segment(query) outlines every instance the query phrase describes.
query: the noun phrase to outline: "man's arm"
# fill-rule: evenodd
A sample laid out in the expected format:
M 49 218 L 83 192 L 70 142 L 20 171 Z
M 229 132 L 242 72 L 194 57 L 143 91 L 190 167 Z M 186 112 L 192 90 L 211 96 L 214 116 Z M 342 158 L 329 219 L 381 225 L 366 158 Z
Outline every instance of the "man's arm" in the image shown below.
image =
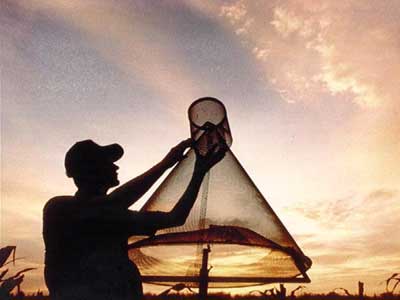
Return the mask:
M 191 138 L 183 141 L 173 148 L 170 151 L 163 160 L 141 175 L 120 186 L 107 196 L 108 200 L 110 200 L 110 205 L 122 208 L 127 208 L 133 204 L 150 189 L 152 185 L 156 182 L 165 171 L 184 158 L 183 152 L 193 144 Z
M 219 146 L 219 150 L 215 153 L 212 149 L 205 157 L 197 154 L 196 161 L 192 177 L 184 193 L 170 212 L 138 212 L 138 214 L 143 214 L 143 216 L 137 216 L 143 219 L 141 224 L 142 228 L 147 230 L 151 228 L 154 232 L 160 229 L 178 226 L 180 226 L 184 224 L 193 206 L 196 199 L 204 177 L 209 170 L 224 157 L 228 147 L 224 144 Z M 141 228 L 137 228 L 138 231 Z

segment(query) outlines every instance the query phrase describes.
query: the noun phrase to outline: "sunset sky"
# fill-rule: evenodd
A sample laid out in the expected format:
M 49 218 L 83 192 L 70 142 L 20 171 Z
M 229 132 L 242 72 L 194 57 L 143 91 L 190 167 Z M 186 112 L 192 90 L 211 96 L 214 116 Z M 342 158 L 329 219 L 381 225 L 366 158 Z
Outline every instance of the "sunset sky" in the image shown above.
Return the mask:
M 358 280 L 364 281 L 369 294 L 384 292 L 385 285 L 381 282 L 400 269 L 400 121 L 400 2 L 396 0 L 325 0 L 215 1 L 193 0 L 184 1 L 64 0 L 2 0 L 0 4 L 1 74 L 1 211 L 0 245 L 17 245 L 17 268 L 36 267 L 35 271 L 27 273 L 22 288 L 27 291 L 44 290 L 43 276 L 42 207 L 52 196 L 75 193 L 73 182 L 64 175 L 64 154 L 75 141 L 90 138 L 101 144 L 118 143 L 124 146 L 125 155 L 119 162 L 121 183 L 139 174 L 162 159 L 170 148 L 190 135 L 186 109 L 195 99 L 206 96 L 217 97 L 226 104 L 233 140 L 232 150 L 303 250 L 314 261 L 309 273 L 313 283 L 307 285 L 307 292 L 327 292 L 341 286 L 355 293 Z M 146 286 L 147 292 L 155 289 L 151 286 Z

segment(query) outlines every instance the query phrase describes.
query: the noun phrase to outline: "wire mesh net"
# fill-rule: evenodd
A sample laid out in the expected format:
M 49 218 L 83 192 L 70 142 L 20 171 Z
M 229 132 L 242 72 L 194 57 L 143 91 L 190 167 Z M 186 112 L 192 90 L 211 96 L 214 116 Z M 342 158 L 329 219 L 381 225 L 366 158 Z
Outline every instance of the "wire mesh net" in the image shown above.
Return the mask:
M 137 265 L 143 277 L 154 283 L 165 284 L 178 281 L 186 281 L 188 286 L 198 287 L 203 252 L 203 248 L 210 247 L 208 262 L 208 278 L 210 287 L 222 287 L 245 286 L 268 282 L 297 281 L 311 265 L 311 261 L 302 252 L 236 158 L 232 151 L 228 150 L 224 158 L 207 173 L 193 207 L 184 225 L 158 231 L 155 236 L 139 240 L 133 240 L 129 246 L 129 256 Z M 191 134 L 196 141 L 199 152 L 212 148 L 219 139 L 224 138 L 230 146 L 232 141 L 224 107 L 221 102 L 206 99 L 204 104 L 201 100 L 193 103 L 189 111 L 191 125 L 196 122 Z M 191 149 L 184 160 L 175 167 L 143 207 L 141 211 L 170 211 L 184 192 L 191 178 L 196 158 L 195 150 Z M 203 126 L 210 122 L 209 128 Z M 210 108 L 214 113 L 209 113 Z M 211 132 L 212 136 L 207 136 Z
M 229 147 L 232 143 L 232 138 L 224 105 L 218 100 L 214 98 L 206 97 L 208 98 L 202 98 L 192 103 L 188 110 L 188 114 L 190 123 L 190 127 L 192 139 L 196 141 L 195 147 L 200 154 L 204 155 L 221 141 L 222 138 Z

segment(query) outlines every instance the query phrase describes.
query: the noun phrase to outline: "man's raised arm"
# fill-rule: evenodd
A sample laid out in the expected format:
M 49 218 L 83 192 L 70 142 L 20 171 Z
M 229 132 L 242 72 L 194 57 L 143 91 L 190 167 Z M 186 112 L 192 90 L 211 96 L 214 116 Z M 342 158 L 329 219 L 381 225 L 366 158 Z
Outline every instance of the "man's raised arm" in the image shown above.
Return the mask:
M 165 228 L 180 226 L 184 224 L 193 206 L 196 199 L 205 174 L 216 164 L 223 159 L 227 150 L 226 144 L 219 145 L 219 150 L 215 152 L 214 149 L 210 150 L 208 154 L 204 156 L 196 153 L 196 161 L 192 177 L 185 191 L 174 207 L 170 212 L 138 212 L 138 213 L 138 217 L 143 219 L 143 221 L 139 227 L 143 228 L 144 233 L 150 229 L 155 232 L 160 229 Z M 144 214 L 141 217 L 140 214 Z
M 117 188 L 106 197 L 111 201 L 111 205 L 123 208 L 127 208 L 133 204 L 144 195 L 166 170 L 170 168 L 184 158 L 184 151 L 192 145 L 192 139 L 188 139 L 183 141 L 171 149 L 170 151 L 163 160 L 144 173 Z

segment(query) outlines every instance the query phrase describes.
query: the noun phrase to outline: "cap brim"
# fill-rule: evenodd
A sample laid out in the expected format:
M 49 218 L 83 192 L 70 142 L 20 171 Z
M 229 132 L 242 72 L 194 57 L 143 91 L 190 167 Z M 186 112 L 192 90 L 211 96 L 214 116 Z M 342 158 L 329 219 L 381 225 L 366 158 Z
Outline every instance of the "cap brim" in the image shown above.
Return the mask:
M 114 162 L 118 160 L 123 156 L 124 152 L 123 147 L 118 144 L 113 144 L 109 145 L 100 147 L 102 148 L 102 151 L 106 159 L 111 161 Z

